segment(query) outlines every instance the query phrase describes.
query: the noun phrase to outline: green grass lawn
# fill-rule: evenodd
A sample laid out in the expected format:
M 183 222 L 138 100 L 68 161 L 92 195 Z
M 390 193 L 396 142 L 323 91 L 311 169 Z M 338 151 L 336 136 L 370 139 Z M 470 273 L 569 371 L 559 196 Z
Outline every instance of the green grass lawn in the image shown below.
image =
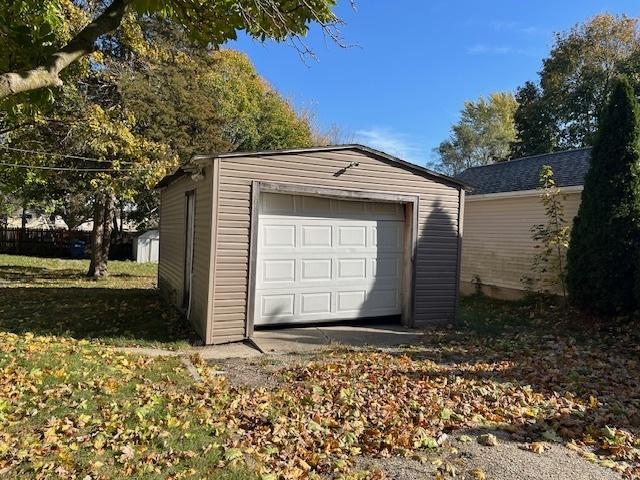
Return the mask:
M 151 359 L 117 352 L 111 346 L 153 345 L 168 348 L 186 346 L 190 334 L 175 310 L 160 301 L 155 289 L 157 266 L 137 263 L 109 261 L 110 278 L 98 281 L 85 278 L 88 262 L 83 260 L 62 260 L 0 255 L 0 478 L 120 478 L 127 475 L 145 479 L 196 478 L 246 479 L 255 477 L 240 466 L 228 465 L 217 438 L 221 429 L 215 417 L 230 399 L 223 380 L 214 378 L 206 392 L 194 390 L 193 380 L 185 371 L 178 358 L 171 357 Z
M 640 345 L 637 322 L 621 319 L 598 324 L 585 321 L 578 313 L 531 301 L 501 302 L 479 297 L 464 298 L 461 307 L 462 324 L 452 328 L 431 328 L 422 343 L 393 352 L 333 350 L 297 365 L 285 366 L 275 375 L 283 381 L 274 389 L 234 387 L 211 366 L 194 360 L 204 382 L 195 383 L 177 357 L 151 358 L 121 353 L 112 347 L 123 345 L 181 346 L 188 338 L 176 312 L 157 299 L 154 266 L 110 261 L 112 277 L 99 282 L 84 279 L 87 262 L 0 256 L 0 477 L 107 479 L 127 477 L 149 479 L 209 478 L 266 480 L 300 478 L 381 479 L 381 473 L 357 471 L 356 456 L 408 457 L 436 465 L 443 479 L 465 462 L 449 439 L 462 438 L 467 431 L 502 432 L 534 455 L 544 454 L 546 442 L 563 444 L 589 460 L 624 473 L 627 478 L 640 478 Z
M 254 477 L 245 470 L 224 463 L 224 452 L 217 440 L 220 429 L 215 418 L 229 398 L 222 380 L 210 383 L 206 395 L 193 390 L 193 382 L 176 357 L 148 358 L 118 353 L 112 348 L 67 338 L 0 333 L 0 477 L 5 478 L 82 478 L 103 479 L 127 476 L 149 479 L 192 477 L 197 473 L 196 478 L 246 479 Z
M 21 333 L 31 332 L 37 335 L 50 335 L 67 336 L 79 339 L 90 339 L 113 345 L 142 345 L 172 348 L 186 345 L 193 335 L 175 310 L 161 301 L 155 288 L 157 272 L 156 264 L 138 264 L 133 262 L 109 261 L 110 277 L 98 281 L 86 278 L 85 274 L 88 268 L 88 260 L 66 260 L 4 255 L 0 255 L 0 329 L 8 332 Z

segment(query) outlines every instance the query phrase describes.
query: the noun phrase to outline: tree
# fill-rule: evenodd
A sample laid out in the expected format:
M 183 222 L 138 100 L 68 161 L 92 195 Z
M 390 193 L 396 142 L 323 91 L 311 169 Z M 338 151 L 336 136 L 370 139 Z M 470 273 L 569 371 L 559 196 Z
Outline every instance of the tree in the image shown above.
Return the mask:
M 444 141 L 434 150 L 439 160 L 438 168 L 447 173 L 454 175 L 469 167 L 488 164 L 509 159 L 510 146 L 515 140 L 515 130 L 513 116 L 516 109 L 516 102 L 512 94 L 504 92 L 491 93 L 487 99 L 480 97 L 476 102 L 470 101 L 465 102 L 459 121 L 452 126 L 452 132 L 450 138 Z
M 531 269 L 536 278 L 525 277 L 523 282 L 537 291 L 554 294 L 560 292 L 563 299 L 566 299 L 566 255 L 569 244 L 569 226 L 566 221 L 563 202 L 565 199 L 556 184 L 551 166 L 544 165 L 541 169 L 539 176 L 539 188 L 541 192 L 540 197 L 544 210 L 546 222 L 542 224 L 536 224 L 531 227 L 531 237 L 535 244 L 536 252 L 533 258 Z
M 150 139 L 167 142 L 173 152 L 184 160 L 196 153 L 270 149 L 311 146 L 312 137 L 309 125 L 280 94 L 271 88 L 257 72 L 246 55 L 236 51 L 225 49 L 208 53 L 200 50 L 181 55 L 176 59 L 149 62 L 145 67 L 119 73 L 116 81 L 121 97 L 121 105 L 135 114 L 137 120 L 136 131 Z
M 515 96 L 517 108 L 514 114 L 514 120 L 516 132 L 516 140 L 512 146 L 511 154 L 514 158 L 551 152 L 556 144 L 551 123 L 551 119 L 545 106 L 540 89 L 533 82 L 527 81 L 523 86 L 517 89 Z
M 133 115 L 122 117 L 118 109 L 112 112 L 106 111 L 94 103 L 87 108 L 84 119 L 71 130 L 71 137 L 75 145 L 85 151 L 91 152 L 100 161 L 107 164 L 111 171 L 98 172 L 89 182 L 95 193 L 93 200 L 93 211 L 92 254 L 88 275 L 96 277 L 106 276 L 111 234 L 116 206 L 116 199 L 132 200 L 136 192 L 150 188 L 171 169 L 176 166 L 176 158 L 168 155 L 166 145 L 148 140 L 132 132 L 132 127 L 135 121 Z
M 260 77 L 246 55 L 229 50 L 208 51 L 191 43 L 179 27 L 158 19 L 145 19 L 145 31 L 152 41 L 128 24 L 118 34 L 105 37 L 90 62 L 91 67 L 68 76 L 68 81 L 50 102 L 15 104 L 0 121 L 7 130 L 4 144 L 97 159 L 84 161 L 69 158 L 13 156 L 15 163 L 28 163 L 37 167 L 65 163 L 71 169 L 62 172 L 41 170 L 0 169 L 0 190 L 25 192 L 24 198 L 69 217 L 86 217 L 87 209 L 94 221 L 90 275 L 106 276 L 109 240 L 117 203 L 130 217 L 147 225 L 157 213 L 157 196 L 149 187 L 174 166 L 178 158 L 184 160 L 195 153 L 309 146 L 313 140 L 308 122 Z M 87 172 L 83 167 L 100 167 L 108 172 Z
M 620 74 L 628 74 L 631 83 L 636 87 L 640 84 L 640 32 L 637 19 L 621 15 L 601 14 L 584 23 L 577 25 L 567 32 L 557 34 L 553 46 L 540 71 L 540 91 L 530 82 L 520 89 L 518 97 L 519 108 L 515 116 L 518 134 L 516 149 L 518 155 L 527 155 L 547 152 L 559 149 L 577 148 L 592 145 L 595 137 L 600 116 L 613 80 Z
M 628 80 L 623 78 L 616 81 L 608 103 L 603 113 L 593 148 L 590 168 L 586 177 L 580 208 L 574 222 L 568 254 L 568 287 L 570 298 L 574 304 L 583 309 L 604 314 L 629 313 L 638 307 L 638 300 L 635 295 L 640 281 L 640 266 L 637 261 L 640 247 L 640 109 L 633 90 Z
M 318 24 L 333 37 L 337 38 L 335 28 L 338 20 L 333 11 L 335 0 L 268 0 L 264 1 L 242 0 L 195 2 L 187 0 L 113 0 L 105 6 L 101 0 L 13 0 L 0 7 L 3 43 L 9 43 L 9 50 L 19 50 L 20 56 L 4 58 L 0 65 L 0 100 L 9 96 L 48 87 L 60 87 L 63 83 L 63 74 L 66 69 L 93 52 L 100 37 L 114 31 L 128 18 L 142 28 L 145 23 L 137 20 L 154 15 L 167 18 L 188 32 L 193 40 L 203 45 L 217 46 L 236 38 L 237 32 L 242 31 L 259 40 L 270 38 L 281 41 L 306 35 L 311 23 Z M 61 13 L 71 5 L 88 20 L 79 31 L 70 30 L 60 19 Z

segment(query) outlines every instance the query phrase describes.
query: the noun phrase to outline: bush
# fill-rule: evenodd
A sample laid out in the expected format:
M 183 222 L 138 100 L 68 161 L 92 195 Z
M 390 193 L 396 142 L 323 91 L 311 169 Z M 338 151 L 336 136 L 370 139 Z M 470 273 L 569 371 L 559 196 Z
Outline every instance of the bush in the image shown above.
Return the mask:
M 573 226 L 568 254 L 568 289 L 571 300 L 578 307 L 594 313 L 607 314 L 624 314 L 637 310 L 638 300 L 636 292 L 640 275 L 637 259 L 640 241 L 640 110 L 634 93 L 628 81 L 622 77 L 614 84 L 608 104 L 605 108 L 593 148 L 590 168 L 586 177 L 580 208 Z

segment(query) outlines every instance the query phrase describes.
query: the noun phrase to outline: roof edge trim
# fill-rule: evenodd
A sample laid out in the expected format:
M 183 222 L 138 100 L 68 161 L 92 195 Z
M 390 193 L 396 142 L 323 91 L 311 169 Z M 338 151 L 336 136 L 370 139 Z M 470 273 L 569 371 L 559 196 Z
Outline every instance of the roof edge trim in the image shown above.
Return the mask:
M 471 202 L 485 200 L 493 200 L 513 198 L 536 196 L 538 196 L 542 193 L 540 189 L 536 189 L 532 190 L 519 190 L 504 192 L 499 192 L 484 194 L 470 194 L 466 196 L 466 202 Z M 561 194 L 566 194 L 582 192 L 584 188 L 583 184 L 570 186 L 558 187 Z

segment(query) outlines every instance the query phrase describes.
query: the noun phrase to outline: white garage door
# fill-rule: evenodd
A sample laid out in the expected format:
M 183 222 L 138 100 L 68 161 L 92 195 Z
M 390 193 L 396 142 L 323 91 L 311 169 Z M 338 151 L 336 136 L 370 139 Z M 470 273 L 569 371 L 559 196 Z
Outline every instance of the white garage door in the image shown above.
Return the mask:
M 393 315 L 401 313 L 401 279 L 404 213 L 400 204 L 335 200 L 329 198 L 263 193 L 258 224 L 258 243 L 254 316 L 254 325 L 285 323 L 303 323 Z

